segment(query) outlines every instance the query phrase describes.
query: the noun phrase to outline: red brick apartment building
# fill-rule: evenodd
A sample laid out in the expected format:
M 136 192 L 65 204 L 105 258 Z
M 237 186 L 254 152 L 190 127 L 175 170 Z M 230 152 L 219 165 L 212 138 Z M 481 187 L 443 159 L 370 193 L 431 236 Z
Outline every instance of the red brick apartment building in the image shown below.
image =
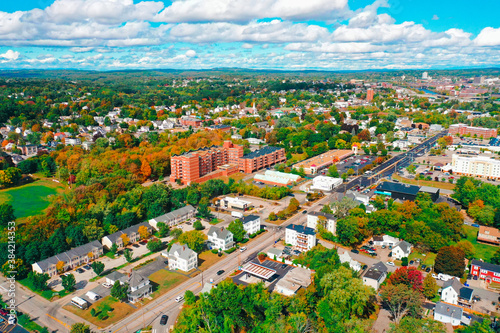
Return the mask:
M 231 175 L 239 171 L 249 173 L 282 162 L 286 161 L 285 151 L 283 148 L 271 147 L 265 147 L 243 157 L 243 146 L 235 145 L 229 141 L 225 141 L 222 147 L 214 146 L 171 157 L 171 170 L 170 181 L 173 182 L 180 178 L 183 184 L 188 184 L 192 182 L 201 182 L 218 177 Z
M 464 135 L 468 135 L 472 136 L 476 135 L 478 138 L 482 136 L 485 140 L 486 139 L 497 136 L 497 131 L 496 129 L 492 129 L 479 127 L 468 126 L 464 124 L 452 124 L 454 125 L 450 125 L 448 132 L 451 135 L 457 135 L 455 134 Z
M 180 121 L 181 125 L 184 126 L 200 127 L 202 123 L 202 120 L 195 118 L 181 118 Z

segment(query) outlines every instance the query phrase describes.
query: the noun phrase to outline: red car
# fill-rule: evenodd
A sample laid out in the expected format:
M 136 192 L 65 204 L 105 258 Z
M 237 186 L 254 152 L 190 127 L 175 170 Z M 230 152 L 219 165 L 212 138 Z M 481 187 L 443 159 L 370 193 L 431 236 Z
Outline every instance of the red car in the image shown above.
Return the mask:
M 4 316 L 7 316 L 8 314 L 8 312 L 4 309 L 0 309 L 0 314 Z

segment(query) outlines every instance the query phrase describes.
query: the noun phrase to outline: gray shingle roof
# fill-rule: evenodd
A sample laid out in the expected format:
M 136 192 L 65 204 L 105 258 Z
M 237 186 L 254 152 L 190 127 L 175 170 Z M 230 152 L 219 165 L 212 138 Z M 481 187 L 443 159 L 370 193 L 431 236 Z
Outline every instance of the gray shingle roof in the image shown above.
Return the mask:
M 221 227 L 212 226 L 209 230 L 208 235 L 213 235 L 215 232 L 218 239 L 224 239 L 228 236 L 227 235 L 231 233 L 227 228 Z
M 299 225 L 291 224 L 287 226 L 286 229 L 293 230 L 294 230 L 299 233 L 304 234 L 311 235 L 315 235 L 316 233 L 314 229 L 301 225 Z
M 404 241 L 401 241 L 396 244 L 395 244 L 394 248 L 396 247 L 400 247 L 403 252 L 406 253 L 411 249 L 411 244 L 403 240 Z
M 195 251 L 191 250 L 187 245 L 183 245 L 176 243 L 174 244 L 173 244 L 169 252 L 168 253 L 169 258 L 173 258 L 175 261 L 178 257 L 185 260 L 189 260 L 190 257 L 194 254 L 196 254 Z M 175 252 L 177 252 L 178 256 L 175 255 Z
M 186 205 L 186 206 L 170 212 L 163 215 L 157 217 L 153 219 L 157 222 L 166 222 L 174 220 L 180 216 L 182 216 L 186 215 L 191 212 L 195 212 L 196 210 L 193 206 L 189 205 Z
M 309 215 L 316 216 L 320 216 L 324 217 L 329 220 L 336 220 L 336 219 L 335 215 L 331 214 L 329 214 L 321 212 L 311 212 L 307 214 Z
M 437 302 L 435 308 L 435 313 L 445 316 L 451 317 L 459 320 L 462 318 L 463 310 L 461 307 L 456 306 L 449 304 L 441 302 Z
M 387 271 L 387 267 L 380 261 L 379 261 L 369 268 L 365 274 L 364 277 L 376 280 L 378 281 Z
M 240 221 L 244 224 L 248 223 L 255 220 L 259 219 L 260 217 L 256 215 L 249 215 L 247 216 L 246 216 L 242 218 L 240 218 Z
M 114 233 L 104 237 L 106 237 L 113 243 L 124 234 L 130 235 L 132 233 L 137 233 L 140 226 L 146 226 L 149 230 L 151 227 L 148 222 L 143 222 L 138 224 L 137 224 L 128 228 L 124 229 Z
M 283 148 L 268 146 L 267 146 L 263 148 L 255 151 L 242 157 L 242 159 L 252 159 L 256 157 L 262 156 L 268 154 L 273 153 Z
M 92 252 L 96 249 L 102 249 L 102 245 L 99 241 L 95 240 L 91 242 L 80 246 L 59 254 L 37 262 L 38 266 L 45 271 L 51 266 L 56 264 L 60 261 L 67 262 L 76 257 L 81 257 L 88 254 L 88 253 Z

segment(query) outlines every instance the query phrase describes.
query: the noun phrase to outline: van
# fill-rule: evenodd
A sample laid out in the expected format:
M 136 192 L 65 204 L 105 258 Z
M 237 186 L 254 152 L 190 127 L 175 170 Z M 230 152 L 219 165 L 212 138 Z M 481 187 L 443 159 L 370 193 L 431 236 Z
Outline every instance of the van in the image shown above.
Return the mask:
M 87 297 L 92 300 L 96 301 L 101 298 L 101 296 L 94 292 L 90 291 L 89 290 L 86 294 Z

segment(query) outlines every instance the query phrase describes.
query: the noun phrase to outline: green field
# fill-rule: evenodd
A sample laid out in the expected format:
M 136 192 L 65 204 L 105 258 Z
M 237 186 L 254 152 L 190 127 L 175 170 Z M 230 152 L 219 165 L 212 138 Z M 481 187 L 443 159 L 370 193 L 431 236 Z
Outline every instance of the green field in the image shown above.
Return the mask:
M 467 236 L 467 240 L 473 244 L 475 249 L 475 253 L 474 258 L 478 259 L 482 259 L 488 262 L 492 258 L 494 254 L 499 248 L 496 246 L 489 245 L 477 242 L 477 235 L 479 229 L 468 225 L 463 226 L 465 232 Z
M 0 191 L 0 203 L 9 203 L 13 205 L 16 218 L 21 218 L 37 214 L 47 208 L 50 202 L 48 197 L 62 191 L 64 185 L 48 180 L 39 180 L 29 184 Z

